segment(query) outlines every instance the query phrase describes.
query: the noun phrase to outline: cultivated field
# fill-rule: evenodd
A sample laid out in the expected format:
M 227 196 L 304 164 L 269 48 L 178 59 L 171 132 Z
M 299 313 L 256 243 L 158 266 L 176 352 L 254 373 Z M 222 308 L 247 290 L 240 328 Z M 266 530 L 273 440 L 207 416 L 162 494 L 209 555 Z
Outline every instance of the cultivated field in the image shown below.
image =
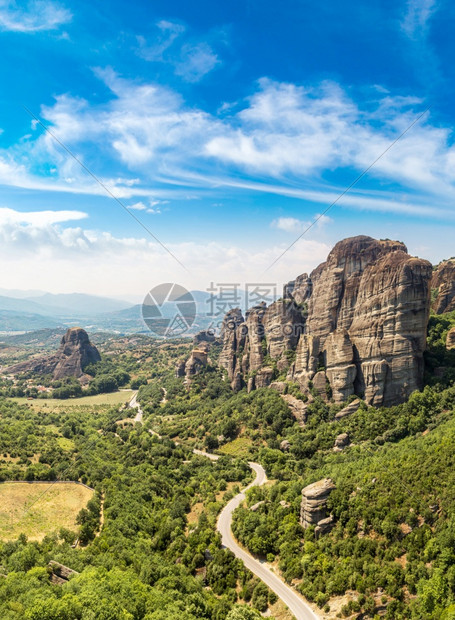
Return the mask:
M 110 405 L 114 406 L 129 402 L 134 394 L 134 390 L 126 390 L 105 394 L 100 394 L 78 398 L 62 399 L 37 399 L 29 400 L 26 398 L 10 398 L 20 404 L 26 404 L 30 405 L 35 409 L 41 409 L 46 408 L 53 409 L 83 406 Z
M 75 531 L 77 529 L 76 518 L 79 511 L 84 507 L 93 495 L 93 491 L 81 485 L 74 483 L 28 483 L 6 482 L 0 484 L 0 540 L 14 540 L 23 532 L 31 540 L 40 540 L 46 535 L 59 530 L 62 527 Z
M 239 437 L 232 441 L 227 443 L 219 449 L 221 453 L 237 457 L 244 457 L 248 456 L 249 452 L 249 448 L 252 444 L 251 438 L 246 437 Z

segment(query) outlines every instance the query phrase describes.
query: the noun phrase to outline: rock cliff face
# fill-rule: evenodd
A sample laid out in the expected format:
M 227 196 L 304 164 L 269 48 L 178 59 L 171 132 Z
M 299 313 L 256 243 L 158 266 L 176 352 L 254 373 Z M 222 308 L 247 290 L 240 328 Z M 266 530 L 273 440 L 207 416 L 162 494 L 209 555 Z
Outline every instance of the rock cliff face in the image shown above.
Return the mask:
M 286 370 L 290 364 L 285 353 L 294 350 L 303 329 L 303 319 L 302 312 L 291 299 L 273 302 L 268 308 L 264 304 L 251 308 L 244 319 L 239 309 L 234 309 L 228 312 L 223 322 L 221 334 L 223 346 L 219 359 L 220 366 L 226 369 L 233 388 L 238 389 L 247 383 L 249 390 L 256 388 L 269 386 L 273 379 L 274 368 L 266 366 L 266 362 L 274 361 L 279 370 Z
M 455 259 L 450 259 L 440 263 L 434 272 L 432 277 L 431 288 L 436 291 L 436 296 L 432 305 L 433 310 L 438 314 L 449 312 L 455 310 Z
M 402 401 L 421 385 L 423 373 L 423 352 L 425 348 L 430 299 L 431 264 L 424 260 L 411 257 L 401 242 L 386 240 L 378 241 L 364 235 L 340 241 L 331 251 L 326 262 L 317 267 L 310 275 L 304 274 L 285 286 L 283 299 L 266 308 L 262 306 L 252 309 L 244 320 L 239 310 L 233 310 L 226 316 L 222 332 L 223 348 L 219 364 L 227 370 L 234 390 L 248 382 L 249 389 L 270 384 L 277 374 L 287 373 L 287 380 L 296 381 L 304 392 L 317 393 L 321 398 L 341 402 L 354 394 L 364 397 L 367 403 L 377 405 L 391 405 Z
M 52 356 L 40 358 L 21 363 L 7 369 L 7 372 L 14 374 L 22 372 L 33 372 L 39 374 L 52 374 L 54 380 L 61 379 L 67 377 L 74 377 L 79 379 L 84 376 L 84 369 L 87 365 L 102 360 L 97 348 L 91 344 L 87 332 L 81 328 L 70 328 L 63 337 L 58 351 Z

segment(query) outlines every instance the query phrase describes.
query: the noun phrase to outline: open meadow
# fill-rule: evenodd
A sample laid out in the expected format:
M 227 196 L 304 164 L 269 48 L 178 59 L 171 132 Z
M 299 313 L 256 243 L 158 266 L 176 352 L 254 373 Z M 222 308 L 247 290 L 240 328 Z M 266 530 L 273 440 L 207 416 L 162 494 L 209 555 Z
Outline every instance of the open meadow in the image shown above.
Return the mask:
M 47 408 L 50 409 L 56 409 L 72 407 L 105 405 L 114 406 L 121 405 L 130 401 L 134 393 L 134 390 L 123 390 L 115 392 L 99 394 L 77 398 L 59 399 L 34 399 L 30 400 L 24 397 L 16 397 L 10 399 L 20 404 L 26 404 L 31 406 L 35 409 L 39 410 Z
M 93 495 L 94 491 L 80 484 L 59 482 L 40 483 L 6 482 L 0 484 L 0 540 L 15 540 L 23 532 L 29 540 L 42 540 L 44 536 L 53 532 L 58 532 L 61 527 L 77 531 L 76 518 L 80 510 L 84 508 Z

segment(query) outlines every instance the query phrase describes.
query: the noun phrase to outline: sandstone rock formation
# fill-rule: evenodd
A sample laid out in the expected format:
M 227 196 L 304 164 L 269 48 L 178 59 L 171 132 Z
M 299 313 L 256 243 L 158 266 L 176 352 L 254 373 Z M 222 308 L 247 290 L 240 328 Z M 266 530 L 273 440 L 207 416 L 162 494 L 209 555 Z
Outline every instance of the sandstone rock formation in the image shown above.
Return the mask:
M 270 384 L 270 388 L 274 389 L 276 391 L 281 394 L 285 394 L 287 386 L 286 382 L 282 381 L 275 381 Z
M 220 353 L 218 362 L 221 367 L 227 370 L 228 377 L 231 382 L 233 389 L 242 385 L 240 356 L 242 355 L 245 342 L 245 335 L 246 327 L 244 323 L 244 319 L 240 309 L 233 309 L 228 312 L 224 318 L 221 332 L 221 336 L 223 343 L 223 347 Z
M 330 515 L 330 516 L 326 518 L 319 521 L 315 528 L 315 537 L 316 539 L 325 534 L 329 532 L 332 528 L 334 524 L 334 520 L 332 515 Z
M 318 381 L 317 391 L 322 392 L 322 379 L 314 374 L 317 361 L 322 365 L 335 402 L 341 402 L 354 393 L 364 396 L 368 404 L 389 405 L 407 398 L 412 391 L 420 387 L 423 371 L 423 355 L 428 320 L 430 264 L 426 261 L 410 257 L 401 242 L 377 241 L 369 237 L 357 237 L 337 243 L 326 261 L 311 274 L 313 289 L 308 301 L 308 317 L 306 327 L 307 344 L 303 343 L 300 357 L 298 351 L 291 377 L 297 379 L 304 389 L 308 387 L 307 380 Z
M 203 349 L 193 349 L 189 358 L 185 364 L 184 369 L 184 374 L 187 378 L 192 376 L 196 374 L 203 368 L 207 365 L 207 352 Z
M 403 243 L 389 240 L 376 240 L 366 235 L 343 240 L 333 248 L 326 261 L 308 275 L 304 274 L 284 287 L 284 298 L 268 307 L 259 306 L 248 312 L 245 321 L 239 309 L 232 310 L 226 315 L 222 333 L 223 349 L 218 363 L 227 370 L 232 386 L 237 390 L 247 383 L 249 389 L 272 384 L 277 375 L 287 372 L 287 380 L 297 382 L 302 391 L 339 403 L 355 394 L 364 398 L 368 404 L 388 406 L 402 401 L 421 386 L 423 374 L 423 354 L 426 344 L 426 333 L 429 311 L 432 267 L 427 261 L 411 257 Z M 268 372 L 262 373 L 265 364 Z
M 186 361 L 182 360 L 177 363 L 175 370 L 175 374 L 176 378 L 181 378 L 185 377 L 185 371 Z
M 281 396 L 285 401 L 289 407 L 293 415 L 301 426 L 305 425 L 307 414 L 307 405 L 301 400 L 289 394 L 285 394 Z
M 290 366 L 286 353 L 293 350 L 297 343 L 303 327 L 302 313 L 292 301 L 281 300 L 271 304 L 268 308 L 263 304 L 251 308 L 246 314 L 244 319 L 240 309 L 234 309 L 228 312 L 224 319 L 221 334 L 223 346 L 219 359 L 219 365 L 226 369 L 233 388 L 241 388 L 246 382 L 250 389 L 269 386 L 273 380 L 274 369 L 269 366 L 263 367 L 264 359 L 267 357 L 276 362 L 278 370 L 285 370 Z
M 342 433 L 336 437 L 334 446 L 333 450 L 336 452 L 342 451 L 344 448 L 350 445 L 350 441 L 349 436 L 347 433 Z
M 331 479 L 326 478 L 309 485 L 302 490 L 302 496 L 300 516 L 300 523 L 305 529 L 313 525 L 317 525 L 322 521 L 326 520 L 329 516 L 327 513 L 327 501 L 331 493 L 336 487 Z
M 77 328 L 70 328 L 62 338 L 60 347 L 56 353 L 52 356 L 39 358 L 18 364 L 7 369 L 7 373 L 16 374 L 22 372 L 31 372 L 39 374 L 52 374 L 54 380 L 61 379 L 67 377 L 74 377 L 80 379 L 84 378 L 84 369 L 88 364 L 98 362 L 101 358 L 97 348 L 91 344 L 87 333 L 84 329 L 76 327 Z
M 201 369 L 206 367 L 208 362 L 208 354 L 211 344 L 217 340 L 214 335 L 206 331 L 202 331 L 193 336 L 193 343 L 194 347 L 188 359 L 186 360 L 180 360 L 177 364 L 175 371 L 176 378 L 181 378 L 185 377 L 188 379 L 197 374 Z
M 433 310 L 438 314 L 449 312 L 455 310 L 455 259 L 453 258 L 440 263 L 434 272 L 431 283 L 431 288 L 436 291 L 436 296 L 432 305 Z
M 343 418 L 353 414 L 354 413 L 358 410 L 361 402 L 360 399 L 357 399 L 352 402 L 339 411 L 335 416 L 335 420 L 337 421 L 343 419 Z
M 446 342 L 446 346 L 448 350 L 455 349 L 455 327 L 454 327 L 449 330 L 449 331 L 447 335 Z

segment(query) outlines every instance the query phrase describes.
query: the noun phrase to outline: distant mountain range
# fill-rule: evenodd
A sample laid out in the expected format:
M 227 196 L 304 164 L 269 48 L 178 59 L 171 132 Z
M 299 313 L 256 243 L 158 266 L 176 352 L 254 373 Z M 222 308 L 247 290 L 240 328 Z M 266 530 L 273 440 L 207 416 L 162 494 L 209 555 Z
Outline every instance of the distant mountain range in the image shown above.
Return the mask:
M 79 293 L 65 294 L 53 294 L 40 291 L 27 291 L 0 289 L 0 334 L 27 332 L 48 328 L 52 329 L 79 326 L 92 332 L 105 331 L 128 334 L 133 333 L 150 333 L 142 318 L 142 304 L 133 305 L 128 301 Z M 204 291 L 191 291 L 196 304 L 196 317 L 190 333 L 206 328 L 220 322 L 229 307 L 221 303 L 221 299 L 216 299 L 209 303 L 210 294 Z M 239 304 L 243 310 L 245 294 L 239 290 Z M 208 314 L 214 310 L 218 310 L 217 316 L 213 317 Z M 164 308 L 163 316 L 170 316 Z

